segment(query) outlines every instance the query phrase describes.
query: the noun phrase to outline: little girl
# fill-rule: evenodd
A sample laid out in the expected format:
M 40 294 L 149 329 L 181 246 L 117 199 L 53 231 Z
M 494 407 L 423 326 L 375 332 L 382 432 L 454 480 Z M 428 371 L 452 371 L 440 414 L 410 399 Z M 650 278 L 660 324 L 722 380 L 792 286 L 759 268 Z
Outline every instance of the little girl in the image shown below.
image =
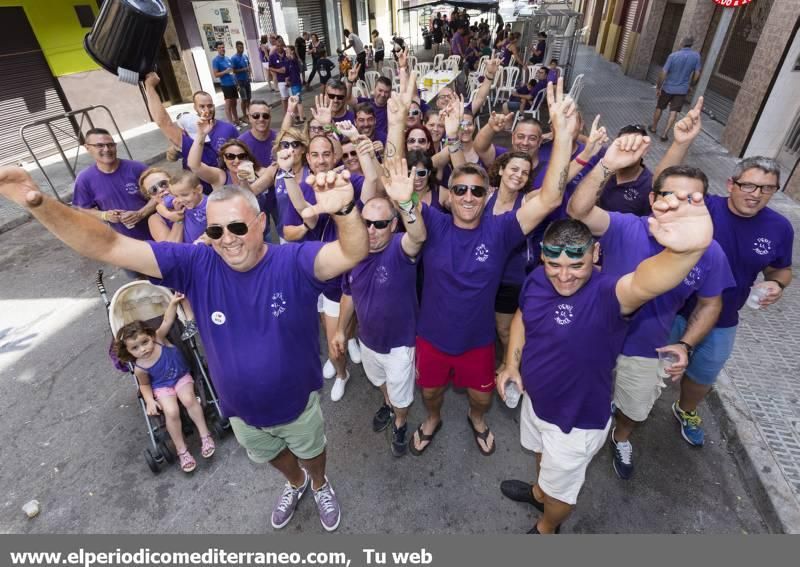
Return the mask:
M 301 94 L 303 83 L 301 75 L 301 64 L 297 55 L 295 48 L 287 46 L 285 50 L 287 56 L 285 64 L 287 76 L 286 83 L 290 87 L 292 96 L 296 96 L 298 101 L 296 108 L 295 123 L 300 124 L 304 122 L 304 112 L 302 102 Z
M 182 471 L 190 473 L 196 468 L 196 461 L 189 452 L 183 436 L 178 401 L 184 406 L 196 426 L 201 438 L 201 453 L 204 458 L 210 458 L 215 452 L 215 445 L 205 421 L 203 410 L 195 395 L 192 378 L 189 368 L 180 351 L 165 339 L 176 317 L 178 303 L 185 298 L 182 294 L 176 293 L 165 312 L 161 326 L 155 332 L 141 321 L 135 321 L 122 327 L 117 334 L 115 348 L 117 356 L 122 362 L 134 362 L 134 372 L 138 380 L 148 415 L 155 416 L 161 409 L 164 413 L 167 430 L 175 446 Z

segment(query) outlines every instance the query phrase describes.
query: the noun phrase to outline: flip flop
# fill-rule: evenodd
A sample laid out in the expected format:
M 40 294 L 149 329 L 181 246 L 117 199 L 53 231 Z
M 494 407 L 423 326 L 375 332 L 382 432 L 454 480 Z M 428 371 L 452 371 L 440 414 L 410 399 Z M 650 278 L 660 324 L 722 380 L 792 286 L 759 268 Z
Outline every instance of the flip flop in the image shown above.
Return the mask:
M 488 437 L 491 429 L 487 425 L 486 429 L 482 432 L 477 431 L 472 421 L 470 416 L 468 414 L 467 419 L 469 424 L 473 432 L 475 439 L 477 445 L 482 455 L 486 456 L 490 456 L 495 452 L 496 448 L 496 438 L 493 442 L 491 447 L 488 451 L 484 449 L 478 440 L 481 440 L 488 445 Z
M 434 430 L 429 436 L 423 432 L 423 424 L 421 424 L 416 431 L 420 443 L 427 442 L 427 444 L 421 449 L 416 449 L 414 442 L 414 434 L 411 435 L 408 446 L 412 455 L 419 456 L 429 448 L 433 439 L 442 426 L 442 421 L 439 421 Z
M 663 142 L 667 142 L 669 140 L 668 136 L 661 136 L 660 139 Z

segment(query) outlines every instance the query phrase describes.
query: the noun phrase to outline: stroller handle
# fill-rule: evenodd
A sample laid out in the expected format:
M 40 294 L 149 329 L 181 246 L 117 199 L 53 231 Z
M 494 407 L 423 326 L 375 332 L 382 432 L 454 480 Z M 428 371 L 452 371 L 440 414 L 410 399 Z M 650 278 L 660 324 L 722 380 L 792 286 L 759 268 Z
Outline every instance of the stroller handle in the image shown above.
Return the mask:
M 103 282 L 103 269 L 98 269 L 95 282 L 99 293 L 101 296 L 107 308 L 111 304 L 108 298 L 106 289 Z

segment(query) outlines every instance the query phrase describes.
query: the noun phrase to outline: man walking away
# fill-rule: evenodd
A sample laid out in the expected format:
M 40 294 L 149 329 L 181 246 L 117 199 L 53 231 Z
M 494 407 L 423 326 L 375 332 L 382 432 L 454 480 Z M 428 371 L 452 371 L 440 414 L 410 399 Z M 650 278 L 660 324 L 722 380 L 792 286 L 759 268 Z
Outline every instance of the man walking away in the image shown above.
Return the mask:
M 659 76 L 656 87 L 657 105 L 653 118 L 653 123 L 649 130 L 653 134 L 657 133 L 658 124 L 663 110 L 669 105 L 670 111 L 666 128 L 664 134 L 660 137 L 661 141 L 667 141 L 669 132 L 674 126 L 678 114 L 686 100 L 690 86 L 695 85 L 699 78 L 701 67 L 700 53 L 691 49 L 695 39 L 689 35 L 682 42 L 682 48 L 670 54 Z

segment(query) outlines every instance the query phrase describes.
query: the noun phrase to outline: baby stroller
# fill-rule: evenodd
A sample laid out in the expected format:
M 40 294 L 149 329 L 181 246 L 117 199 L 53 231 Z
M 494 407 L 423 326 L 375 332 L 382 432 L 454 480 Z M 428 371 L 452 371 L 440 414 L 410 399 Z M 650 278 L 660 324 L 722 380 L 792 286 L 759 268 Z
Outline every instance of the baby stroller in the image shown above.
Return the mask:
M 97 288 L 107 309 L 108 319 L 113 338 L 125 324 L 139 320 L 154 328 L 158 327 L 173 295 L 170 290 L 143 280 L 134 281 L 120 287 L 109 301 L 103 281 L 103 270 L 98 270 L 96 280 Z M 195 383 L 195 390 L 204 412 L 209 429 L 219 439 L 230 426 L 228 420 L 222 414 L 217 395 L 209 377 L 204 359 L 201 354 L 195 336 L 181 341 L 185 316 L 183 310 L 178 308 L 178 318 L 168 336 L 171 343 L 179 348 L 190 367 Z M 144 452 L 145 461 L 153 473 L 158 473 L 165 463 L 173 463 L 177 457 L 174 449 L 168 444 L 169 438 L 163 415 L 151 416 L 147 415 L 145 401 L 138 389 L 138 381 L 133 371 L 133 365 L 114 361 L 120 369 L 126 368 L 136 384 L 138 402 L 147 426 L 149 445 Z M 194 430 L 186 412 L 181 406 L 181 419 L 185 434 L 191 434 Z

